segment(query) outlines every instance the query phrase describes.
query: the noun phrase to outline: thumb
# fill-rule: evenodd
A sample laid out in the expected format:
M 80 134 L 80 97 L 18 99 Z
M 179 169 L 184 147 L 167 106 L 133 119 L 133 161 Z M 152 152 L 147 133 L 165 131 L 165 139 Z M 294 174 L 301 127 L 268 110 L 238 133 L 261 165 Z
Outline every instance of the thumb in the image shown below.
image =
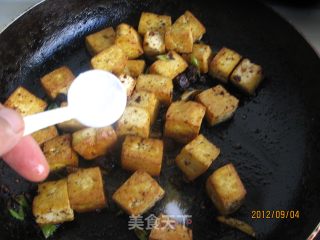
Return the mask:
M 22 137 L 24 128 L 24 123 L 22 117 L 16 111 L 3 107 L 0 103 L 0 156 L 1 156 L 9 151 L 19 142 Z

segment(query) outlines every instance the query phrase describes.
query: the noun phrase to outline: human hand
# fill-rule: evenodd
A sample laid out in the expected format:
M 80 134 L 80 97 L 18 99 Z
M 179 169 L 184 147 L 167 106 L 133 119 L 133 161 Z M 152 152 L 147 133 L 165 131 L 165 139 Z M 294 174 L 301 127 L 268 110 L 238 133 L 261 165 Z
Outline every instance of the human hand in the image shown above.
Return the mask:
M 13 110 L 3 107 L 0 103 L 0 155 L 7 164 L 18 173 L 26 179 L 34 182 L 38 182 L 44 180 L 47 176 L 49 172 L 48 164 L 40 148 L 33 138 L 30 136 L 23 137 L 24 123 L 22 117 L 18 113 Z

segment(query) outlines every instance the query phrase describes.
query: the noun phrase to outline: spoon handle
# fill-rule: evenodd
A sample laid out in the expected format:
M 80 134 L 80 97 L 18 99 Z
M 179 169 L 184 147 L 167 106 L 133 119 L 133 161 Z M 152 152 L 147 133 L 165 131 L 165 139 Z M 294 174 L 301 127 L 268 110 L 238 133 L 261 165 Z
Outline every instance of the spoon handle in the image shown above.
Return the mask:
M 71 112 L 68 107 L 61 107 L 63 108 L 58 108 L 51 110 L 24 117 L 25 128 L 24 132 L 24 136 L 29 135 L 37 131 L 50 126 L 69 120 L 73 118 Z

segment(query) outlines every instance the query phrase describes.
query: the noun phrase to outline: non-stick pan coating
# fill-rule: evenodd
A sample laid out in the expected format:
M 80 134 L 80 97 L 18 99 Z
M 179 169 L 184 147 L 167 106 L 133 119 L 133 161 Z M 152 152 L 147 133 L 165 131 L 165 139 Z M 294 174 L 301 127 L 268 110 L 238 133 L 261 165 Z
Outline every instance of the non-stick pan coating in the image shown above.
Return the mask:
M 227 88 L 240 98 L 241 104 L 233 120 L 213 128 L 208 128 L 205 123 L 202 129 L 203 134 L 219 146 L 222 154 L 206 174 L 190 184 L 184 183 L 180 172 L 170 163 L 180 146 L 168 147 L 160 182 L 167 192 L 166 198 L 158 204 L 150 213 L 159 214 L 169 202 L 176 202 L 185 213 L 192 215 L 194 240 L 231 239 L 251 239 L 245 235 L 220 224 L 215 221 L 216 211 L 206 194 L 204 188 L 205 180 L 214 169 L 228 162 L 234 163 L 248 191 L 247 198 L 244 205 L 234 216 L 248 222 L 256 229 L 259 239 L 305 239 L 320 219 L 320 164 L 319 151 L 320 103 L 319 99 L 320 81 L 320 62 L 318 57 L 301 36 L 286 22 L 260 3 L 248 1 L 235 1 L 133 0 L 88 1 L 82 0 L 47 0 L 25 14 L 16 21 L 0 35 L 0 99 L 2 103 L 20 83 L 43 99 L 45 95 L 39 84 L 39 77 L 62 65 L 67 65 L 77 74 L 88 69 L 90 56 L 85 49 L 84 36 L 107 26 L 115 26 L 124 21 L 136 27 L 142 10 L 171 15 L 174 19 L 188 9 L 192 11 L 203 22 L 208 30 L 204 40 L 216 49 L 226 46 L 237 51 L 264 67 L 266 78 L 255 98 L 246 98 L 236 90 Z M 65 240 L 104 239 L 136 239 L 133 232 L 128 231 L 128 217 L 124 214 L 117 216 L 118 209 L 111 200 L 111 194 L 131 175 L 120 169 L 118 152 L 116 150 L 112 155 L 94 162 L 107 169 L 108 174 L 104 175 L 110 207 L 98 213 L 77 214 L 74 222 L 63 224 L 52 238 Z M 1 162 L 0 164 L 0 239 L 41 239 L 41 233 L 36 230 L 32 221 L 23 224 L 10 218 L 7 213 L 7 201 L 10 196 L 26 191 L 35 192 L 36 185 L 25 182 Z M 300 210 L 300 218 L 295 220 L 267 219 L 251 219 L 252 210 Z M 218 83 L 208 78 L 208 87 Z

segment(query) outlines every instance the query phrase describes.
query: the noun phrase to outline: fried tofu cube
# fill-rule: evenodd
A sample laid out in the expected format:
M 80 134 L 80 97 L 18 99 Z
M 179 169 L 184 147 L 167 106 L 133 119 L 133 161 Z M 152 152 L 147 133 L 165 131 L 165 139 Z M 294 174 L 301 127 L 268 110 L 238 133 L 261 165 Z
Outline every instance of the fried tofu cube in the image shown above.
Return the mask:
M 144 52 L 145 54 L 149 56 L 153 56 L 165 53 L 166 49 L 164 34 L 163 32 L 148 31 L 144 36 L 143 46 Z
M 73 119 L 57 124 L 58 128 L 64 132 L 72 132 L 70 133 L 86 128 L 86 126 L 85 126 L 79 122 L 79 121 L 75 119 Z M 60 106 L 63 107 L 67 106 L 68 105 L 67 102 L 62 102 Z
M 152 31 L 163 32 L 163 33 L 172 25 L 171 16 L 162 15 L 158 15 L 153 13 L 145 12 L 144 11 L 141 15 L 138 28 L 138 31 L 141 35 L 145 35 L 147 33 L 145 32 Z
M 198 136 L 203 118 L 205 114 L 205 107 L 198 103 L 191 101 L 183 102 L 185 101 L 178 101 L 171 104 L 166 114 L 166 118 L 164 134 L 167 137 L 173 138 L 175 140 L 182 143 L 187 143 L 189 142 Z
M 180 224 L 175 220 L 171 218 L 169 217 L 171 216 L 161 214 L 156 220 L 152 230 L 149 236 L 149 240 L 192 240 L 192 230 L 185 226 L 181 224 Z
M 40 225 L 53 224 L 57 224 L 65 222 L 74 220 L 74 213 L 72 208 L 71 208 L 69 200 L 67 183 L 66 178 L 58 181 L 44 182 L 46 183 L 39 184 L 38 189 L 38 194 L 33 200 L 33 204 L 32 208 L 33 214 L 36 219 L 36 222 Z
M 187 69 L 188 65 L 188 64 L 180 55 L 173 51 L 170 51 L 167 55 L 167 59 L 160 59 L 154 62 L 150 67 L 150 73 L 152 74 L 156 74 L 164 76 L 169 78 L 172 79 Z
M 159 101 L 155 94 L 151 92 L 143 91 L 135 91 L 131 97 L 128 103 L 129 106 L 134 106 L 146 109 L 149 112 L 151 125 L 156 121 L 157 116 L 159 108 Z
M 192 30 L 185 17 L 183 15 L 166 31 L 165 36 L 165 43 L 166 49 L 175 51 L 179 53 L 188 53 L 192 52 L 193 44 L 194 40 L 193 42 Z
M 145 139 L 140 137 L 134 136 L 127 136 L 122 146 L 121 161 L 122 168 L 123 168 L 129 171 L 133 171 L 142 170 L 148 173 L 152 176 L 159 176 L 161 170 L 163 155 L 163 141 L 156 139 Z
M 47 106 L 47 103 L 41 99 L 37 97 L 24 88 L 20 86 L 11 94 L 4 104 L 7 107 L 15 110 L 21 114 L 23 116 L 31 115 L 37 113 L 41 112 L 45 110 Z
M 124 74 L 126 74 L 134 78 L 136 78 L 144 72 L 146 65 L 145 61 L 143 60 L 128 60 L 124 70 Z
M 209 66 L 212 55 L 212 51 L 210 46 L 205 44 L 195 44 L 194 43 L 192 52 L 191 54 L 187 54 L 185 55 L 185 59 L 190 63 L 191 63 L 194 61 L 194 57 L 196 59 L 199 65 L 199 69 L 201 73 L 208 73 Z
M 107 154 L 113 147 L 117 141 L 117 136 L 114 130 L 111 126 L 100 128 L 87 128 L 77 131 L 72 134 L 72 146 L 74 150 L 86 160 L 92 160 L 100 156 Z
M 91 59 L 91 64 L 94 69 L 98 69 L 108 71 L 113 73 L 117 75 L 120 75 L 123 71 L 127 63 L 127 57 L 123 50 L 118 46 L 114 45 L 104 50 L 95 56 Z
M 80 169 L 75 172 L 68 175 L 67 180 L 69 197 L 71 206 L 74 211 L 79 212 L 87 212 L 106 207 L 107 201 L 105 194 L 104 188 L 104 184 L 101 171 L 99 167 L 92 167 L 94 168 Z
M 180 168 L 187 178 L 188 180 L 192 181 L 205 172 L 211 165 L 214 160 L 218 157 L 220 153 L 220 149 L 210 142 L 202 135 L 200 134 L 183 148 L 180 153 L 176 158 L 176 165 Z
M 86 46 L 91 55 L 93 56 L 110 47 L 114 44 L 116 35 L 114 30 L 113 27 L 109 27 L 97 32 L 86 36 L 85 40 Z
M 56 127 L 55 126 L 51 126 L 40 130 L 33 133 L 32 136 L 39 145 L 41 145 L 46 142 L 58 136 L 58 132 Z
M 262 69 L 262 67 L 256 64 L 252 63 L 251 63 L 249 59 L 243 59 L 233 72 L 230 78 L 230 81 L 236 86 L 240 89 L 249 94 L 252 95 L 254 94 L 256 89 L 259 85 L 263 78 Z
M 218 52 L 211 62 L 209 68 L 209 73 L 212 77 L 216 78 L 225 83 L 228 82 L 229 77 L 233 71 L 240 61 L 242 57 L 241 55 L 234 51 L 225 47 Z
M 51 99 L 55 99 L 59 94 L 67 94 L 69 88 L 75 77 L 72 72 L 68 67 L 63 66 L 49 73 L 41 78 L 41 84 L 44 89 L 46 93 Z
M 146 109 L 134 106 L 127 106 L 122 116 L 118 122 L 116 131 L 118 136 L 133 135 L 139 136 L 144 138 L 148 138 L 150 133 L 150 117 L 149 113 Z
M 233 164 L 228 164 L 216 170 L 208 179 L 206 183 L 206 189 L 209 196 L 213 202 L 216 207 L 222 215 L 227 215 L 232 213 L 236 211 L 240 207 L 244 200 L 246 195 L 246 190 Z
M 64 134 L 66 135 L 59 136 L 52 139 L 44 143 L 43 148 L 43 152 L 48 162 L 51 171 L 59 170 L 60 169 L 69 166 L 73 167 L 77 167 L 78 165 L 78 157 L 76 153 L 71 147 L 71 135 L 69 134 Z
M 117 27 L 116 31 L 116 35 L 115 44 L 120 47 L 128 58 L 129 59 L 133 59 L 137 58 L 143 54 L 143 51 L 141 38 L 137 31 L 134 28 L 127 24 L 122 23 Z
M 136 90 L 139 91 L 145 91 L 154 93 L 160 102 L 166 105 L 170 104 L 172 100 L 173 90 L 173 84 L 171 79 L 170 78 L 154 74 L 143 74 L 138 77 L 136 86 Z
M 201 39 L 204 34 L 205 34 L 206 30 L 204 26 L 190 11 L 186 11 L 183 16 L 183 17 L 178 18 L 176 22 L 187 22 L 191 29 L 194 42 Z
M 206 107 L 206 118 L 209 124 L 212 126 L 216 125 L 229 119 L 233 116 L 237 108 L 239 103 L 238 99 L 227 92 L 227 90 L 220 85 L 214 87 L 206 90 L 202 92 L 196 96 L 196 101 L 200 103 Z
M 128 98 L 129 97 L 131 96 L 135 88 L 136 84 L 136 80 L 132 77 L 126 74 L 121 74 L 119 77 L 120 82 L 124 85 L 124 86 L 126 90 Z
M 163 198 L 165 192 L 157 182 L 147 173 L 143 171 L 138 170 L 113 194 L 112 198 L 127 214 L 136 216 L 141 215 L 153 207 L 157 202 Z

